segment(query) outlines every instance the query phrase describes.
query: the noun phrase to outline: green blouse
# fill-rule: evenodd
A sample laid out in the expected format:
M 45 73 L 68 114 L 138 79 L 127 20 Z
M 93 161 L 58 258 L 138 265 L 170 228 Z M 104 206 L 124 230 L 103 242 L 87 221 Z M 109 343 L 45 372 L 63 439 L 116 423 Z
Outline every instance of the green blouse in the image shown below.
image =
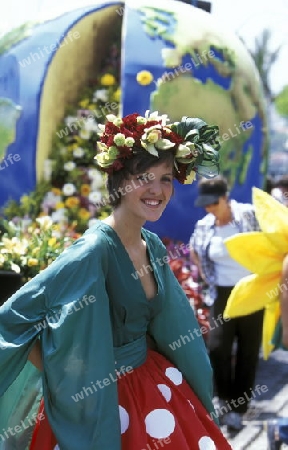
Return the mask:
M 26 284 L 9 299 L 0 309 L 0 396 L 14 388 L 18 375 L 27 365 L 27 357 L 36 339 L 40 338 L 43 353 L 44 369 L 42 376 L 46 412 L 59 443 L 61 450 L 104 450 L 121 450 L 121 440 L 115 371 L 129 371 L 145 362 L 146 356 L 146 333 L 150 334 L 156 342 L 157 350 L 177 366 L 208 411 L 212 413 L 212 370 L 196 318 L 186 296 L 169 266 L 165 247 L 156 235 L 143 228 L 142 237 L 146 241 L 148 256 L 157 284 L 157 295 L 152 299 L 147 299 L 140 278 L 142 273 L 137 273 L 127 252 L 116 232 L 107 224 L 99 221 L 65 251 L 46 269 Z M 189 342 L 175 348 L 173 343 L 196 328 L 198 331 Z M 2 413 L 3 423 L 8 423 L 9 419 Z M 142 268 L 147 271 L 150 267 Z

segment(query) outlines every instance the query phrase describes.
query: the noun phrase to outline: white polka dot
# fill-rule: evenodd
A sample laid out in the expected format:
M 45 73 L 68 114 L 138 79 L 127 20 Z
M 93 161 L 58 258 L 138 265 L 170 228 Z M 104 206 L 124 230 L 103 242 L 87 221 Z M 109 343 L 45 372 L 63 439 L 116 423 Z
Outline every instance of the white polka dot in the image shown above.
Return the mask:
M 60 450 L 60 446 L 59 448 L 58 443 L 54 448 L 54 450 Z
M 201 438 L 198 443 L 199 447 L 199 450 L 216 450 L 216 447 L 214 443 L 210 437 L 205 436 Z
M 163 384 L 158 384 L 157 386 L 159 390 L 162 394 L 163 396 L 166 400 L 168 403 L 171 399 L 171 395 L 172 396 L 171 390 L 167 385 Z
M 171 367 L 166 369 L 165 374 L 175 385 L 179 385 L 182 383 L 183 379 L 182 373 L 176 368 Z
M 163 439 L 168 438 L 170 434 L 174 432 L 175 426 L 175 421 L 174 417 L 172 413 L 165 409 L 155 409 L 148 414 L 145 419 L 146 431 L 152 438 Z
M 195 411 L 194 405 L 192 404 L 190 400 L 188 400 L 188 402 L 193 410 Z
M 121 434 L 123 434 L 125 433 L 129 426 L 129 415 L 125 408 L 124 408 L 121 406 L 119 406 L 119 411 L 121 427 Z

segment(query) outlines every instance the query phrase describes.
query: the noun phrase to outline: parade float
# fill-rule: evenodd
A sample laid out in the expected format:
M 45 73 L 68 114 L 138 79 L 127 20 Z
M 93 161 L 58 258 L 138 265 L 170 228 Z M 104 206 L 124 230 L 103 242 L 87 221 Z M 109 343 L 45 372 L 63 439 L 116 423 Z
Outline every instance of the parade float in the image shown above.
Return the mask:
M 105 189 L 95 169 L 94 160 L 97 124 L 103 122 L 107 113 L 124 115 L 135 112 L 142 114 L 148 109 L 168 114 L 172 121 L 180 119 L 183 115 L 196 116 L 219 126 L 221 139 L 221 172 L 228 178 L 233 197 L 240 201 L 251 201 L 251 186 L 263 187 L 267 163 L 267 124 L 264 100 L 258 73 L 251 57 L 241 41 L 232 33 L 220 26 L 211 14 L 190 5 L 177 1 L 159 1 L 156 8 L 151 0 L 139 0 L 119 3 L 108 1 L 81 8 L 35 23 L 24 24 L 0 41 L 0 170 L 0 206 L 6 205 L 8 200 L 18 201 L 24 195 L 31 195 L 36 186 L 42 183 L 42 189 L 37 198 L 39 211 L 50 213 L 46 196 L 43 207 L 38 197 L 55 188 L 47 199 L 64 206 L 53 216 L 56 221 L 66 215 L 69 220 L 81 220 L 81 232 L 88 224 L 90 219 L 102 217 L 107 212 L 101 203 Z M 203 216 L 204 210 L 194 208 L 196 185 L 183 186 L 175 181 L 175 195 L 161 219 L 147 227 L 161 236 L 187 242 L 197 219 Z M 64 184 L 74 184 L 71 189 L 63 193 Z M 69 196 L 78 198 L 69 202 Z

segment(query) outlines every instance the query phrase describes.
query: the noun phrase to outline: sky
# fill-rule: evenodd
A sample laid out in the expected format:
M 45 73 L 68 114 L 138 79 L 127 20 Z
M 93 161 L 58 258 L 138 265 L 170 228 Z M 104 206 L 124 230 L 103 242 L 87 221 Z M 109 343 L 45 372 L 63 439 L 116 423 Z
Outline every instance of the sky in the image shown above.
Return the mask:
M 269 28 L 272 32 L 271 47 L 271 51 L 281 45 L 281 49 L 278 61 L 272 69 L 270 79 L 272 90 L 275 94 L 279 93 L 284 86 L 288 83 L 288 35 L 287 28 L 288 6 L 288 0 L 277 0 L 269 1 L 264 4 L 264 0 L 211 0 L 212 5 L 212 9 L 211 13 L 220 24 L 228 28 L 242 37 L 247 44 L 249 48 L 253 48 L 255 39 L 265 28 Z M 40 17 L 50 17 L 51 13 L 69 11 L 79 7 L 95 3 L 89 0 L 8 0 L 8 1 L 2 0 L 0 3 L 0 36 L 14 27 L 30 20 L 36 20 Z

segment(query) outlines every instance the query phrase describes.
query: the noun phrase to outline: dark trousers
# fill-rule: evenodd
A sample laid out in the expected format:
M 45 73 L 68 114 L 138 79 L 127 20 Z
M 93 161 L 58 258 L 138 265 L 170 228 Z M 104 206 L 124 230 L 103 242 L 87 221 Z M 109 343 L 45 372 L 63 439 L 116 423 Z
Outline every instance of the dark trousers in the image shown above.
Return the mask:
M 223 313 L 232 287 L 222 287 L 217 287 L 217 297 L 210 311 L 210 330 L 207 343 L 211 362 L 214 372 L 215 389 L 218 396 L 222 399 L 228 401 L 232 409 L 240 413 L 246 413 L 250 398 L 257 395 L 253 391 L 257 367 L 262 336 L 263 311 L 259 311 L 250 315 L 243 316 L 225 321 L 223 319 Z M 237 347 L 234 355 L 233 348 Z

